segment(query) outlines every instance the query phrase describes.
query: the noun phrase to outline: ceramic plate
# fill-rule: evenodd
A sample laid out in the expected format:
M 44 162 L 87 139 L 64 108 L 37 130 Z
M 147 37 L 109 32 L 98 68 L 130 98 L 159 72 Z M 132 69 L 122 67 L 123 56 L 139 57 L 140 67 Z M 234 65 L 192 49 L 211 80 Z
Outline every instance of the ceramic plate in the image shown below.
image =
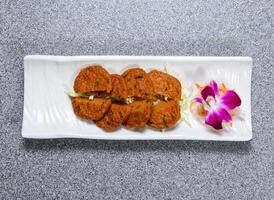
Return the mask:
M 72 57 L 60 56 L 49 56 L 32 55 L 24 57 L 24 111 L 22 131 L 23 138 L 37 138 L 41 139 L 52 138 L 83 138 L 96 139 L 119 140 L 206 140 L 229 141 L 246 141 L 252 139 L 251 112 L 251 81 L 252 59 L 248 57 L 173 57 L 151 56 L 76 56 Z M 186 91 L 192 91 L 195 83 L 206 83 L 213 79 L 217 81 L 226 83 L 229 88 L 234 89 L 238 93 L 242 100 L 241 111 L 242 117 L 238 119 L 233 120 L 233 126 L 220 132 L 213 131 L 199 121 L 186 109 L 184 112 L 188 122 L 182 121 L 174 128 L 163 132 L 154 130 L 147 127 L 141 131 L 135 131 L 123 128 L 110 133 L 98 128 L 94 123 L 88 123 L 77 118 L 73 112 L 70 99 L 65 92 L 68 88 L 73 88 L 73 82 L 80 69 L 89 64 L 95 63 L 100 64 L 112 73 L 119 73 L 132 66 L 139 65 L 143 68 L 148 71 L 152 69 L 166 70 L 177 77 L 181 82 Z

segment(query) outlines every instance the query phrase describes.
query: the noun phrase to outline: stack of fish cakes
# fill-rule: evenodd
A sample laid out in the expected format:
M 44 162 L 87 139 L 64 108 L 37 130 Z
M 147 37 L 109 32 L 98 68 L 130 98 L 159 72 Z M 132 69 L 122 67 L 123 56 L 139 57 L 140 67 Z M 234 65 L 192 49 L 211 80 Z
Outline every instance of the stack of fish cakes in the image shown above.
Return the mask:
M 92 120 L 101 128 L 107 131 L 113 131 L 123 125 L 127 128 L 144 128 L 146 124 L 155 129 L 165 129 L 174 126 L 180 118 L 180 106 L 179 102 L 181 98 L 181 84 L 176 78 L 166 73 L 156 70 L 146 73 L 142 68 L 134 68 L 126 70 L 122 75 L 114 74 L 110 74 L 101 66 L 97 65 L 93 65 L 82 69 L 75 79 L 74 84 L 74 89 L 76 93 L 86 94 L 86 98 L 80 97 L 73 97 L 72 102 L 74 113 L 80 118 L 87 120 Z

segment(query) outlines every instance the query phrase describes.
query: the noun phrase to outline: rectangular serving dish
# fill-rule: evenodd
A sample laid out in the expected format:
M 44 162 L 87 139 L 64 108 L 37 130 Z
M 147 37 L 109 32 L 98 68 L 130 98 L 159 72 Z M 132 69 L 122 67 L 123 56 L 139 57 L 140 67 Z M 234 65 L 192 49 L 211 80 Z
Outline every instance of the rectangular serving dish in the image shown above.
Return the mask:
M 204 140 L 227 141 L 247 141 L 252 139 L 251 110 L 251 82 L 252 60 L 250 57 L 192 57 L 170 56 L 53 56 L 29 55 L 24 58 L 24 110 L 22 132 L 22 136 L 25 138 L 45 139 L 50 138 L 82 138 L 95 139 L 118 140 Z M 235 89 L 242 99 L 241 111 L 245 117 L 241 120 L 235 120 L 231 129 L 218 133 L 213 132 L 200 123 L 189 113 L 187 113 L 191 126 L 184 122 L 179 123 L 175 128 L 164 132 L 153 130 L 147 127 L 142 131 L 135 131 L 122 128 L 110 133 L 99 128 L 92 123 L 88 123 L 79 119 L 74 115 L 69 97 L 65 93 L 66 88 L 72 88 L 74 79 L 81 68 L 92 63 L 102 64 L 110 73 L 120 73 L 129 66 L 135 65 L 139 65 L 146 70 L 154 68 L 161 70 L 167 69 L 177 73 L 180 77 L 180 81 L 184 84 L 193 85 L 198 82 L 203 83 L 208 82 L 213 79 L 219 81 L 225 82 L 231 89 Z

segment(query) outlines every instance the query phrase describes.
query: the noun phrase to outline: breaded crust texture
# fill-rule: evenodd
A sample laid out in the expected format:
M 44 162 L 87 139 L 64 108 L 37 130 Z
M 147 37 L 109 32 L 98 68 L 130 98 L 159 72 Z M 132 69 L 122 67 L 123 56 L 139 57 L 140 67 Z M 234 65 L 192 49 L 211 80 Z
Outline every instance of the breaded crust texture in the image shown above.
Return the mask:
M 128 97 L 128 92 L 126 83 L 123 77 L 117 74 L 112 74 L 111 76 L 112 90 L 110 96 L 111 94 L 111 97 L 119 99 L 124 99 Z
M 97 98 L 93 100 L 86 99 L 82 98 L 73 98 L 72 100 L 72 104 L 75 115 L 83 119 L 90 120 L 97 120 L 101 119 L 111 106 L 111 100 L 109 99 L 101 99 Z
M 130 104 L 131 108 L 131 111 L 127 120 L 124 124 L 127 128 L 144 128 L 146 124 L 150 117 L 151 111 L 152 102 L 142 101 L 137 101 Z
M 178 101 L 173 101 L 163 102 L 164 101 L 152 106 L 152 110 L 150 118 L 148 124 L 150 126 L 157 129 L 164 129 L 169 128 L 175 125 L 180 118 L 180 106 Z
M 134 97 L 144 99 L 150 99 L 154 92 L 153 85 L 151 80 L 147 74 L 143 69 L 139 68 L 133 68 L 125 71 L 122 75 L 122 76 L 125 80 L 128 90 L 128 96 L 130 97 Z
M 148 73 L 148 75 L 153 83 L 154 90 L 155 94 L 161 95 L 173 100 L 180 100 L 181 98 L 181 83 L 174 77 L 166 73 L 157 70 L 153 70 Z
M 81 70 L 75 79 L 74 84 L 74 88 L 75 92 L 79 93 L 96 92 L 101 91 L 99 92 L 104 92 L 108 93 L 111 91 L 112 87 L 110 75 L 102 66 L 98 65 L 91 65 Z
M 102 128 L 107 131 L 112 131 L 118 128 L 128 117 L 130 113 L 131 107 L 130 105 L 126 105 L 114 104 L 114 102 L 111 106 L 111 107 L 108 112 L 107 112 L 103 118 L 96 122 L 96 125 Z

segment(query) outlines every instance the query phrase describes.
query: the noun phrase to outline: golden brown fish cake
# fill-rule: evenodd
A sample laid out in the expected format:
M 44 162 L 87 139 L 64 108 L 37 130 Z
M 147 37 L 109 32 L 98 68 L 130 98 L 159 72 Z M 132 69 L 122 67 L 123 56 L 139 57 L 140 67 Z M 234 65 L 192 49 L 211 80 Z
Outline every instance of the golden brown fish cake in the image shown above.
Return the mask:
M 170 101 L 166 102 L 162 101 L 152 106 L 152 109 L 149 121 L 148 120 L 148 125 L 154 128 L 158 129 L 162 129 L 169 128 L 175 125 L 180 118 L 181 117 L 180 112 L 180 106 L 178 101 Z
M 127 98 L 128 96 L 127 86 L 125 81 L 123 77 L 117 74 L 112 74 L 111 77 L 112 89 L 111 93 L 111 97 L 119 99 Z
M 113 130 L 118 128 L 128 117 L 130 113 L 131 108 L 130 105 L 112 104 L 109 110 L 105 115 L 103 118 L 96 122 L 96 125 L 102 128 L 107 131 L 113 131 Z
M 151 80 L 147 74 L 143 69 L 139 68 L 133 68 L 125 71 L 122 75 L 124 78 L 125 79 L 128 91 L 128 97 L 135 97 L 144 99 L 148 99 L 152 97 L 153 93 L 154 93 L 153 84 Z
M 172 76 L 166 73 L 157 70 L 153 70 L 149 72 L 148 75 L 152 81 L 154 89 L 154 92 L 158 95 L 164 96 L 174 100 L 180 100 L 181 98 L 181 84 L 179 80 Z
M 143 101 L 136 101 L 129 105 L 132 107 L 128 118 L 124 124 L 127 128 L 144 128 L 146 124 L 150 117 L 151 109 L 151 102 Z
M 74 84 L 74 88 L 75 92 L 79 93 L 98 92 L 104 92 L 108 93 L 110 92 L 112 88 L 110 75 L 102 66 L 98 65 L 91 65 L 81 70 L 75 79 Z
M 72 101 L 73 108 L 75 115 L 83 119 L 90 120 L 97 120 L 101 119 L 111 106 L 111 101 L 110 99 L 106 99 L 96 98 L 92 100 L 87 99 L 83 98 L 73 98 Z

